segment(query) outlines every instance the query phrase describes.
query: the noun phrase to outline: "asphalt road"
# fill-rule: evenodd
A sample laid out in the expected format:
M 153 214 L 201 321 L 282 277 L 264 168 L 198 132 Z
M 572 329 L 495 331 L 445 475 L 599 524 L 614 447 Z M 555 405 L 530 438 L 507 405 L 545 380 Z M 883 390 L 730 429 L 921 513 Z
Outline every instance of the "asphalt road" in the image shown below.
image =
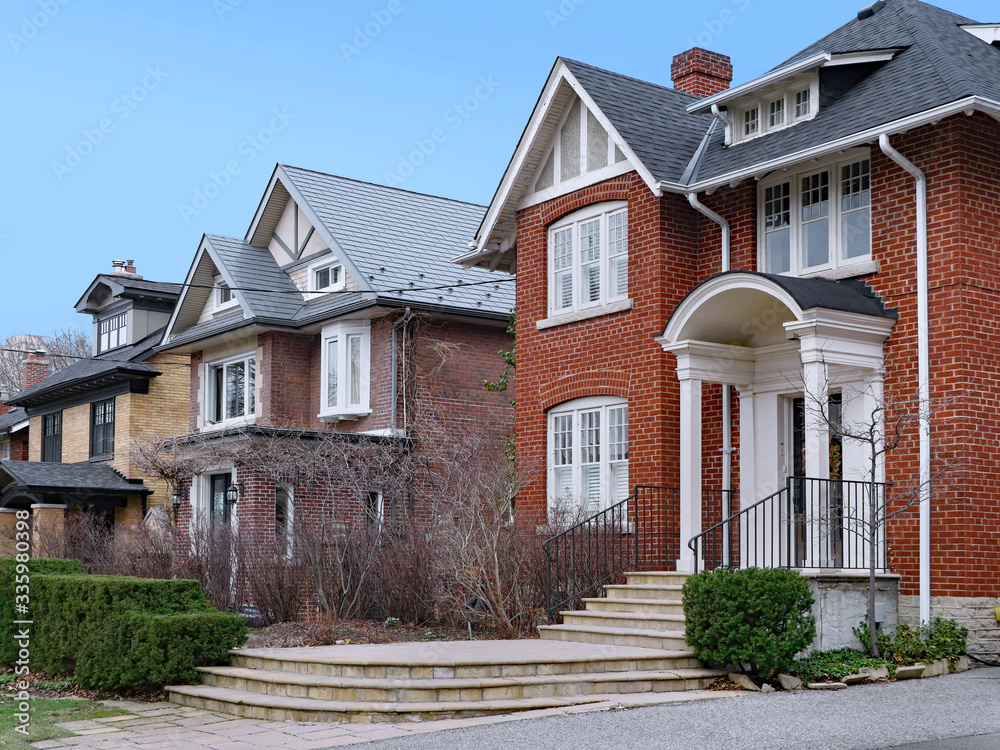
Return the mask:
M 419 748 L 475 750 L 519 750 L 534 748 L 622 750 L 659 748 L 683 750 L 875 750 L 906 747 L 915 750 L 1000 750 L 1000 668 L 983 668 L 944 677 L 878 685 L 857 686 L 837 692 L 804 691 L 741 695 L 724 699 L 629 710 L 617 710 L 519 721 L 376 742 L 378 750 L 413 750 Z

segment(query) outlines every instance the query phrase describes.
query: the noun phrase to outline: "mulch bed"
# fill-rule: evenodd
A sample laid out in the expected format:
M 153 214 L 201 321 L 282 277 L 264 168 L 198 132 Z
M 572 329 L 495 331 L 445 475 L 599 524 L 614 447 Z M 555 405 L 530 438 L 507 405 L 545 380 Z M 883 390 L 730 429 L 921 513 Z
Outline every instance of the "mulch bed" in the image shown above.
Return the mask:
M 119 692 L 111 692 L 87 689 L 80 686 L 71 678 L 61 677 L 52 677 L 43 672 L 35 671 L 26 676 L 16 675 L 11 668 L 0 667 L 0 693 L 8 695 L 17 693 L 15 685 L 25 679 L 30 686 L 28 691 L 32 698 L 48 699 L 75 698 L 94 701 L 113 700 L 129 700 L 139 702 L 157 702 L 166 700 L 166 693 L 159 687 L 136 688 Z
M 739 691 L 744 689 L 727 677 L 720 677 L 709 686 L 709 690 L 718 691 Z
M 258 629 L 252 629 L 244 648 L 269 648 L 361 644 L 383 644 L 405 642 L 468 640 L 469 634 L 468 629 L 441 625 L 412 625 L 390 620 L 384 622 L 335 620 L 328 623 L 318 622 L 297 622 L 281 623 Z M 497 634 L 491 631 L 473 628 L 474 640 L 489 640 L 497 638 Z

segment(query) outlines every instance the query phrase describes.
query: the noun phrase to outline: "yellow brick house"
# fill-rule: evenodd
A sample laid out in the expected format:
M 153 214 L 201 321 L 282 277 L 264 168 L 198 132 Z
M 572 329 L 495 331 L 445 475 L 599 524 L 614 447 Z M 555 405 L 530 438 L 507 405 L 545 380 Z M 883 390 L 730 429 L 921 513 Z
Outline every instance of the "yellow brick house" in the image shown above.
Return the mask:
M 68 513 L 83 511 L 101 515 L 110 526 L 139 524 L 151 507 L 170 508 L 170 488 L 155 476 L 143 475 L 131 461 L 131 439 L 183 434 L 189 429 L 190 373 L 188 356 L 155 351 L 180 294 L 181 284 L 149 281 L 138 275 L 131 261 L 116 261 L 114 273 L 97 275 L 78 302 L 75 310 L 93 318 L 93 355 L 44 378 L 8 402 L 25 410 L 30 423 L 27 461 L 0 461 L 0 527 L 12 526 L 16 510 L 30 510 L 37 527 L 57 531 Z

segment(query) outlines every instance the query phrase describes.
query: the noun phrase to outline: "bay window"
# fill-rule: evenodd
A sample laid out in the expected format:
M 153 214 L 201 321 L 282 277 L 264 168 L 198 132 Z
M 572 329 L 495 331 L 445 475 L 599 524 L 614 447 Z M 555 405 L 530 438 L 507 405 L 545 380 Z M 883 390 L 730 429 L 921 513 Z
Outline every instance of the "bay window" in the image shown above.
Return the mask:
M 602 204 L 577 211 L 554 224 L 549 230 L 549 313 L 555 315 L 597 306 L 626 298 L 628 294 L 628 225 L 626 203 L 620 202 Z
M 870 158 L 856 155 L 851 159 L 828 164 L 793 176 L 785 175 L 762 182 L 759 193 L 761 220 L 761 270 L 768 273 L 800 275 L 832 270 L 871 260 L 871 189 Z
M 628 408 L 625 399 L 609 397 L 591 397 L 564 403 L 549 412 L 549 494 L 552 502 L 562 507 L 578 507 L 586 513 L 595 513 L 627 498 L 629 494 L 628 451 Z
M 322 330 L 322 365 L 320 418 L 347 419 L 356 419 L 369 413 L 370 369 L 370 327 L 366 320 L 328 324 Z
M 207 366 L 206 401 L 206 422 L 220 424 L 237 421 L 247 421 L 255 415 L 256 362 L 254 355 L 245 355 L 225 361 L 213 363 Z

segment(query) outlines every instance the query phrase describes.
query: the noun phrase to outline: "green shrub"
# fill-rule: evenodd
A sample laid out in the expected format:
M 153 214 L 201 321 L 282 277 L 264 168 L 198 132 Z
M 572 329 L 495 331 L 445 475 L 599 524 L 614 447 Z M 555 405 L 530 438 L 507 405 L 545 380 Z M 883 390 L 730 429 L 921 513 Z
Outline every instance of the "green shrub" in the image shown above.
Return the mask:
M 36 632 L 32 641 L 32 663 L 49 674 L 74 675 L 82 687 L 111 691 L 141 685 L 193 681 L 196 677 L 196 666 L 226 662 L 228 649 L 241 645 L 246 637 L 246 626 L 240 617 L 216 611 L 206 599 L 198 581 L 141 579 L 109 576 L 75 576 L 41 575 L 32 578 L 33 614 Z
M 698 658 L 707 664 L 716 666 L 735 665 L 767 680 L 790 666 L 796 654 L 807 648 L 815 636 L 815 620 L 811 613 L 813 601 L 807 580 L 792 570 L 748 568 L 740 570 L 722 570 L 701 573 L 688 578 L 683 588 L 683 605 L 686 622 L 686 639 Z
M 966 648 L 967 629 L 948 619 L 935 617 L 929 627 L 923 628 L 914 627 L 904 624 L 897 625 L 894 632 L 879 631 L 876 638 L 880 655 L 885 659 L 899 665 L 910 665 L 917 662 L 941 659 L 955 659 L 967 653 Z M 870 633 L 866 622 L 862 621 L 854 632 L 869 653 Z
M 30 620 L 32 615 L 15 614 L 15 585 L 28 585 L 30 599 L 34 602 L 34 593 L 32 583 L 34 576 L 47 574 L 66 575 L 85 575 L 79 561 L 44 558 L 31 559 L 27 564 L 27 580 L 24 573 L 18 574 L 18 563 L 12 558 L 0 558 L 0 664 L 12 666 L 17 658 L 18 645 L 12 640 L 15 632 L 14 620 Z
M 789 673 L 799 677 L 805 682 L 840 681 L 844 676 L 857 673 L 863 668 L 889 667 L 890 673 L 895 673 L 895 665 L 889 664 L 884 660 L 874 658 L 859 650 L 848 648 L 813 653 L 804 659 L 796 660 L 789 668 Z

